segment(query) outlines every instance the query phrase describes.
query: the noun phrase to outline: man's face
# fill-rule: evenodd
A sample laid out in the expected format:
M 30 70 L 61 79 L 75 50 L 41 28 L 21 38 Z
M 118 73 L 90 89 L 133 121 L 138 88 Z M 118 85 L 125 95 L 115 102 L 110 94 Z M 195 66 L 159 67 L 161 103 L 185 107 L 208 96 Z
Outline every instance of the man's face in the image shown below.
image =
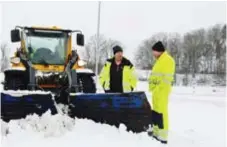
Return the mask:
M 114 55 L 116 60 L 119 60 L 117 61 L 122 60 L 123 56 L 123 52 L 119 52 L 121 51 L 118 52 L 114 54 L 116 55 Z
M 158 58 L 161 54 L 162 53 L 154 50 L 152 50 L 152 53 L 155 58 Z

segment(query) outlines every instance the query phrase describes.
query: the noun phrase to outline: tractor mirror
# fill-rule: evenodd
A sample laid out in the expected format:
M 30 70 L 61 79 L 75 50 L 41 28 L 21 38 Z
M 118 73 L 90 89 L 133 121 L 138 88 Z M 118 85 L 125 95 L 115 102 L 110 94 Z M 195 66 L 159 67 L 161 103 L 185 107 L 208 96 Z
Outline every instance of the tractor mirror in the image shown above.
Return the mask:
M 19 42 L 21 40 L 20 35 L 20 30 L 18 29 L 13 29 L 15 30 L 11 30 L 11 41 L 14 42 Z
M 84 46 L 84 35 L 82 34 L 77 34 L 77 45 L 82 46 Z

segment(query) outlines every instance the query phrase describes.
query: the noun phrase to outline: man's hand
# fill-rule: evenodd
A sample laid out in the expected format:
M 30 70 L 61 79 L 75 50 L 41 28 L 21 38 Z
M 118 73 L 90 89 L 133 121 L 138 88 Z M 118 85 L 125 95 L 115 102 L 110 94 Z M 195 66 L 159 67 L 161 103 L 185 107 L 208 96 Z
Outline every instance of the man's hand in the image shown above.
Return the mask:
M 131 85 L 131 91 L 135 90 L 134 89 Z

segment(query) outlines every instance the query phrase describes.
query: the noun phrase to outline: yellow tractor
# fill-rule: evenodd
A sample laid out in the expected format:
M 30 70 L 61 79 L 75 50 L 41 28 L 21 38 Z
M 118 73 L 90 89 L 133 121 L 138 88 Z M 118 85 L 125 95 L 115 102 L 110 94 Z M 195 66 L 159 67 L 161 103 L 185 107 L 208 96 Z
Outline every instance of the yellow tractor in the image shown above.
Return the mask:
M 13 67 L 4 71 L 5 79 L 3 84 L 5 89 L 1 93 L 1 117 L 4 121 L 8 121 L 12 119 L 18 119 L 26 117 L 29 114 L 35 113 L 41 115 L 49 109 L 53 115 L 59 112 L 57 103 L 62 103 L 66 105 L 69 110 L 67 114 L 72 117 L 88 118 L 98 122 L 102 122 L 117 126 L 121 123 L 125 124 L 129 130 L 132 130 L 138 132 L 144 131 L 151 123 L 151 108 L 144 92 L 118 93 L 96 93 L 96 88 L 94 78 L 95 74 L 89 69 L 85 68 L 83 62 L 79 57 L 76 51 L 72 49 L 72 37 L 73 33 L 76 33 L 77 46 L 84 46 L 84 36 L 80 30 L 68 30 L 55 27 L 24 27 L 18 26 L 11 30 L 11 42 L 20 42 L 20 46 L 15 53 L 14 57 L 10 58 Z
M 72 33 L 77 32 L 77 45 L 82 46 L 84 45 L 84 37 L 80 30 L 65 30 L 55 27 L 43 28 L 45 27 L 15 27 L 20 29 L 15 29 L 11 31 L 11 41 L 16 42 L 21 41 L 21 47 L 16 51 L 15 56 L 11 58 L 12 68 L 14 70 L 9 70 L 5 72 L 5 78 L 6 78 L 4 88 L 8 90 L 26 89 L 31 90 L 38 89 L 54 91 L 59 91 L 63 88 L 69 84 L 71 86 L 68 88 L 73 88 L 79 92 L 84 92 L 95 93 L 96 89 L 92 76 L 95 74 L 90 71 L 83 74 L 84 68 L 80 61 L 79 57 L 75 50 L 72 50 Z M 74 79 L 74 74 L 70 71 L 74 69 L 76 71 L 83 71 Z M 80 88 L 76 82 L 80 82 Z M 25 69 L 23 70 L 19 70 L 17 69 Z

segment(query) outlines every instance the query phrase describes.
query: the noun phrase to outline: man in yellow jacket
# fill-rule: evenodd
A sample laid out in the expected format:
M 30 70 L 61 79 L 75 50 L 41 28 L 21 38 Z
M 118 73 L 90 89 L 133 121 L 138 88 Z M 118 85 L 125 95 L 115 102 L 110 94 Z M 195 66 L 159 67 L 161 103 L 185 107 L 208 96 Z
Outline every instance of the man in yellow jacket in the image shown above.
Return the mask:
M 101 71 L 99 79 L 101 84 L 105 91 L 105 92 L 112 93 L 117 93 L 130 92 L 134 90 L 136 86 L 137 82 L 137 79 L 134 72 L 134 67 L 132 63 L 127 59 L 124 57 L 123 56 L 123 51 L 121 47 L 119 46 L 114 46 L 113 49 L 114 57 L 107 60 L 102 70 Z
M 173 58 L 165 51 L 165 47 L 163 46 L 162 42 L 158 41 L 158 42 L 154 44 L 152 48 L 153 54 L 156 59 L 156 61 L 152 69 L 152 72 L 149 78 L 149 90 L 152 94 L 152 105 L 153 103 L 152 119 L 153 121 L 152 132 L 148 132 L 148 134 L 153 136 L 153 137 L 161 142 L 166 144 L 167 143 L 168 135 L 168 98 L 171 91 L 172 85 L 173 79 L 174 81 L 175 67 L 175 62 Z

